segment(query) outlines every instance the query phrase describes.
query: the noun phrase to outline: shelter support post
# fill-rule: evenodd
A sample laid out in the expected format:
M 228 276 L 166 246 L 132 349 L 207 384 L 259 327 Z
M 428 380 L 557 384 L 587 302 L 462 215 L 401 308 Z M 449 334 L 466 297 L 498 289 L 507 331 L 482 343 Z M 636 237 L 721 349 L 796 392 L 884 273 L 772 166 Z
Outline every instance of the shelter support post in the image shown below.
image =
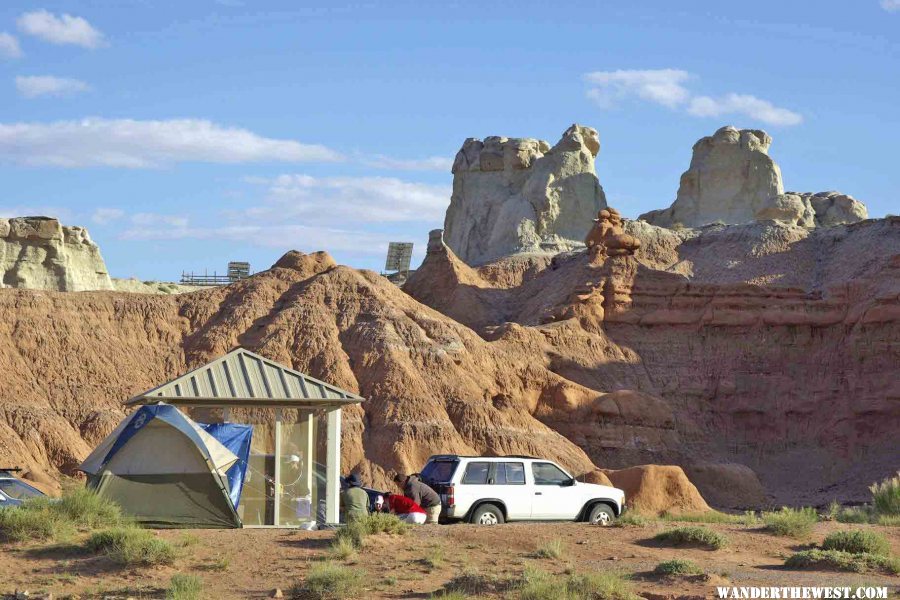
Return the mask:
M 326 523 L 336 525 L 339 521 L 339 503 L 341 467 L 340 463 L 341 453 L 340 449 L 341 435 L 341 408 L 335 408 L 327 412 L 327 429 L 326 444 L 327 448 L 326 465 Z

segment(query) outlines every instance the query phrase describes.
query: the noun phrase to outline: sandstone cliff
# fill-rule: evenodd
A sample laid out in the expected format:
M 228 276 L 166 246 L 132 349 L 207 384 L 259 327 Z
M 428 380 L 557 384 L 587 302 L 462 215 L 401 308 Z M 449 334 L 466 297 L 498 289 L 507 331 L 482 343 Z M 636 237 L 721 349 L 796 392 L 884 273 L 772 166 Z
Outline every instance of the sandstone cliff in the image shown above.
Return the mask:
M 829 226 L 858 222 L 868 217 L 865 206 L 854 198 L 837 192 L 809 193 L 784 192 L 781 171 L 768 152 L 772 139 L 766 132 L 759 130 L 739 130 L 729 125 L 718 130 L 714 135 L 702 138 L 694 145 L 690 168 L 682 175 L 675 202 L 668 208 L 645 213 L 639 218 L 652 224 L 665 227 L 697 227 L 713 223 L 740 224 L 763 220 L 777 220 L 806 227 Z
M 487 137 L 484 141 L 468 138 L 456 156 L 453 167 L 453 195 L 445 218 L 444 235 L 446 242 L 462 260 L 470 264 L 480 264 L 498 257 L 518 253 L 554 253 L 580 247 L 593 217 L 606 205 L 605 196 L 596 176 L 594 161 L 599 151 L 599 138 L 596 130 L 573 124 L 552 149 L 546 141 L 524 138 Z
M 56 219 L 45 217 L 23 217 L 10 219 L 0 219 L 0 287 L 24 288 L 63 291 L 112 290 L 113 286 L 98 246 L 91 240 L 86 228 L 63 226 Z

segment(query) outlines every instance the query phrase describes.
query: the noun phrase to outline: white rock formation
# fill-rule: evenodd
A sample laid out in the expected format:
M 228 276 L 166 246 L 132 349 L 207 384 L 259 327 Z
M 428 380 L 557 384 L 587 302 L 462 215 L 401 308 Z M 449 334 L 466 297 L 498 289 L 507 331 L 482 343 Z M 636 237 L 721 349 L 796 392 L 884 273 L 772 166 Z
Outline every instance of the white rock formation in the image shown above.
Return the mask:
M 594 161 L 599 151 L 599 138 L 596 130 L 573 124 L 552 149 L 546 141 L 527 138 L 488 137 L 484 141 L 468 138 L 456 156 L 452 171 L 454 175 L 452 200 L 445 216 L 444 241 L 462 260 L 472 265 L 482 264 L 496 258 L 521 252 L 538 252 L 553 253 L 583 247 L 583 240 L 599 210 L 606 207 L 605 197 L 596 175 Z
M 113 286 L 98 247 L 90 238 L 86 228 L 74 226 L 62 226 L 57 219 L 45 217 L 23 217 L 8 219 L 0 219 L 0 286 L 5 287 L 66 291 L 111 290 Z
M 768 154 L 772 139 L 766 132 L 759 130 L 738 130 L 730 125 L 720 129 L 712 136 L 702 138 L 693 146 L 693 154 L 689 169 L 682 175 L 676 199 L 669 208 L 649 212 L 638 217 L 652 224 L 665 227 L 697 227 L 713 223 L 736 224 L 765 220 L 776 220 L 806 227 L 829 226 L 860 221 L 867 217 L 865 206 L 851 197 L 837 192 L 809 193 L 784 192 L 780 168 Z

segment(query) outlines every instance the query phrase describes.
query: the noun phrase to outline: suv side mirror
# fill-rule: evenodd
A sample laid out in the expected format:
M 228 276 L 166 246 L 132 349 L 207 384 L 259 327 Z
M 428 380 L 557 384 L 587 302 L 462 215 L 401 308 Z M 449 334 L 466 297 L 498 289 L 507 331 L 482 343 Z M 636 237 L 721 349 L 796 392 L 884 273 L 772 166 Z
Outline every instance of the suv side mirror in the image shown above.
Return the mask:
M 561 484 L 562 486 L 567 487 L 574 486 L 576 482 L 577 481 L 573 478 L 565 481 Z

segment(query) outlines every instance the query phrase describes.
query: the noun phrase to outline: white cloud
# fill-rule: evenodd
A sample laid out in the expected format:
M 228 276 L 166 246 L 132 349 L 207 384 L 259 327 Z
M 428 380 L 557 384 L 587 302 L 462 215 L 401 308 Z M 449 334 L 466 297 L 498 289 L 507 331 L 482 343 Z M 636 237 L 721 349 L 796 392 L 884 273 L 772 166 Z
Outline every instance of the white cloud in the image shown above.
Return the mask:
M 55 15 L 45 10 L 40 10 L 22 14 L 17 21 L 19 29 L 25 33 L 57 45 L 75 45 L 90 48 L 97 48 L 105 43 L 103 34 L 92 26 L 86 19 L 67 14 Z
M 318 178 L 301 174 L 285 174 L 270 180 L 249 179 L 251 183 L 267 184 L 268 200 L 265 204 L 246 210 L 246 216 L 265 219 L 296 218 L 320 222 L 348 220 L 372 222 L 441 221 L 452 191 L 450 186 L 410 182 L 390 177 L 330 177 Z
M 689 114 L 700 117 L 717 117 L 727 114 L 738 114 L 772 125 L 797 125 L 803 120 L 801 115 L 786 108 L 778 107 L 766 100 L 747 94 L 730 93 L 718 98 L 694 95 L 684 84 L 693 77 L 686 71 L 674 69 L 632 70 L 598 71 L 585 74 L 584 79 L 593 86 L 587 90 L 587 95 L 603 108 L 611 108 L 630 98 L 637 98 L 658 104 L 674 110 L 684 110 Z M 885 0 L 899 4 L 900 0 Z
M 670 107 L 674 107 L 684 102 L 691 94 L 682 84 L 691 77 L 686 71 L 674 69 L 660 69 L 656 70 L 631 70 L 599 71 L 588 73 L 584 76 L 585 80 L 595 86 L 588 92 L 589 96 L 599 104 L 607 108 L 614 106 L 620 100 L 634 96 Z
M 720 98 L 714 98 L 707 96 L 697 96 L 691 99 L 687 109 L 690 114 L 702 117 L 717 117 L 727 114 L 740 114 L 768 124 L 789 126 L 801 123 L 803 119 L 801 115 L 787 109 L 774 106 L 771 102 L 748 95 L 732 93 Z
M 17 76 L 15 79 L 15 84 L 18 91 L 21 95 L 27 98 L 34 98 L 42 96 L 61 96 L 74 94 L 90 90 L 90 86 L 86 83 L 76 79 L 64 78 L 52 76 Z
M 183 229 L 187 228 L 189 221 L 188 217 L 173 215 L 166 215 L 155 213 L 142 212 L 133 215 L 130 220 L 133 225 L 156 228 L 163 227 L 167 227 L 177 229 Z
M 900 0 L 881 0 L 880 4 L 883 9 L 890 12 L 900 11 Z
M 263 137 L 244 129 L 222 126 L 209 121 L 192 119 L 166 120 L 145 120 L 88 118 L 80 121 L 62 121 L 47 123 L 0 123 L 0 162 L 38 166 L 150 168 L 181 162 L 208 162 L 217 163 L 342 161 L 340 154 L 324 146 Z
M 421 159 L 398 159 L 379 154 L 363 160 L 363 163 L 371 167 L 392 170 L 425 171 L 429 170 L 449 172 L 452 168 L 453 160 L 447 157 L 434 156 Z
M 0 57 L 9 58 L 18 58 L 22 56 L 22 52 L 19 44 L 17 38 L 5 32 L 0 32 Z
M 114 208 L 105 208 L 101 207 L 97 209 L 96 208 L 91 217 L 92 222 L 102 225 L 105 225 L 121 219 L 125 216 L 125 210 Z

